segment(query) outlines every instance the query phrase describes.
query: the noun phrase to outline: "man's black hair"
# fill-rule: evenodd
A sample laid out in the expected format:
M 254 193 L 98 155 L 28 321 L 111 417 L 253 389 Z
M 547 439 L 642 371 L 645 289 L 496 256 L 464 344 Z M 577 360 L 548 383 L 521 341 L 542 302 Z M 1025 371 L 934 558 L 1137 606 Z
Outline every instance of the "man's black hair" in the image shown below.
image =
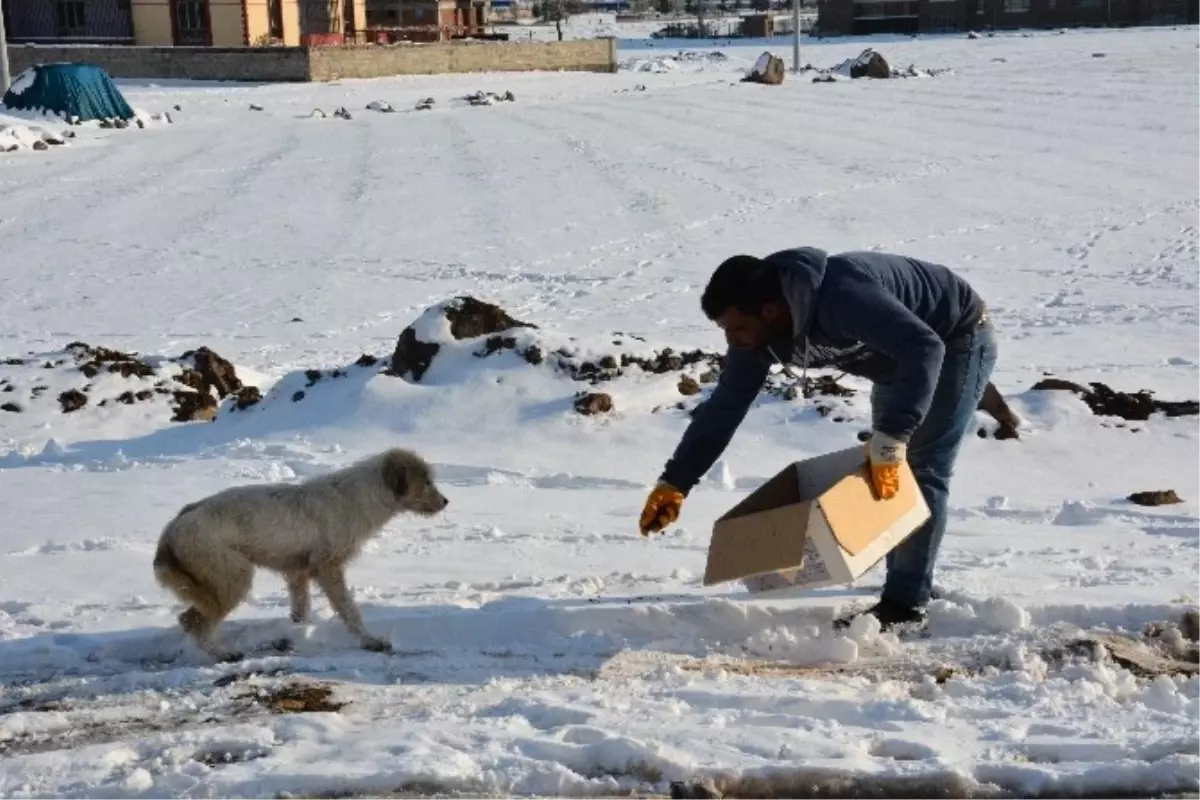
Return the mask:
M 704 291 L 701 301 L 702 310 L 709 319 L 715 321 L 729 309 L 734 308 L 744 314 L 758 316 L 767 303 L 784 301 L 783 292 L 778 267 L 757 257 L 746 255 L 736 255 L 722 262 L 712 275 Z

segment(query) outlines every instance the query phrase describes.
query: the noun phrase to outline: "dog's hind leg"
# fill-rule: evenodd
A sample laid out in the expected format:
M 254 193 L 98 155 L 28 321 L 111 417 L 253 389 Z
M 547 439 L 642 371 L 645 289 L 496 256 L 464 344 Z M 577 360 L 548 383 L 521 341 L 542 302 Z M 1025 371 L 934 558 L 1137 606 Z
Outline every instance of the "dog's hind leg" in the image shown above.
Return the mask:
M 389 642 L 372 635 L 366 630 L 358 608 L 348 590 L 340 566 L 326 563 L 316 565 L 314 578 L 335 611 L 352 633 L 358 636 L 364 649 L 380 652 L 391 652 L 391 646 Z
M 215 634 L 222 621 L 241 603 L 251 588 L 254 569 L 253 564 L 242 555 L 231 550 L 209 553 L 210 561 L 198 563 L 196 569 L 202 573 L 206 583 L 210 588 L 209 603 L 204 606 L 195 605 L 179 616 L 180 624 L 192 637 L 198 646 L 218 661 L 234 661 L 242 659 L 242 654 L 224 649 L 215 642 Z
M 295 623 L 303 622 L 308 616 L 311 604 L 309 587 L 310 575 L 305 571 L 298 571 L 286 574 L 287 589 L 290 599 L 290 618 Z
M 207 616 L 195 607 L 191 607 L 179 615 L 178 620 L 181 627 L 202 650 L 218 661 L 240 661 L 243 657 L 242 653 L 226 650 L 218 646 L 213 640 L 213 636 L 221 620 Z

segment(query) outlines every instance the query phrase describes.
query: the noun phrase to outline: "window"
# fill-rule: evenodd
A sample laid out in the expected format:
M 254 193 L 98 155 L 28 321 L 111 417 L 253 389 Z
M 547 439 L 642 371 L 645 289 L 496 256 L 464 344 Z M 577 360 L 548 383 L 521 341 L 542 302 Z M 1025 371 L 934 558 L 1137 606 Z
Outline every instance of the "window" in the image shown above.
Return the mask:
M 75 37 L 84 36 L 86 32 L 85 0 L 56 0 L 54 4 L 54 11 L 56 27 L 56 35 L 60 37 Z
M 1022 14 L 1030 12 L 1030 0 L 1004 0 L 1004 4 L 1003 9 L 1005 14 Z

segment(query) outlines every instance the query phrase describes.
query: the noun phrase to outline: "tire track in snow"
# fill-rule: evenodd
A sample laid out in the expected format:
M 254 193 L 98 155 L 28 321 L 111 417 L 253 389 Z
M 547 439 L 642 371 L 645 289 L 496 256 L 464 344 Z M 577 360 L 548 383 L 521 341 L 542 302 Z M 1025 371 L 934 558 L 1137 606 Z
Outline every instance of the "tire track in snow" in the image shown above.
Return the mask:
M 110 221 L 115 217 L 109 211 L 121 200 L 132 197 L 147 201 L 176 189 L 181 164 L 207 159 L 214 147 L 212 140 L 202 139 L 198 144 L 194 139 L 188 138 L 172 144 L 180 148 L 174 150 L 140 149 L 131 141 L 100 151 L 106 156 L 80 165 L 80 177 L 71 179 L 61 178 L 36 182 L 37 192 L 21 200 L 20 207 L 32 209 L 22 214 L 19 234 L 24 239 L 56 240 L 63 227 L 61 219 L 74 219 L 89 227 L 96 225 L 102 219 Z M 125 219 L 126 226 L 140 225 L 142 221 Z M 95 169 L 86 169 L 92 163 L 99 163 Z M 157 161 L 147 162 L 157 155 Z
M 752 202 L 761 198 L 762 190 L 746 180 L 746 171 L 727 161 L 717 161 L 713 151 L 690 144 L 688 138 L 675 135 L 680 120 L 666 117 L 661 112 L 661 106 L 655 106 L 651 115 L 644 109 L 636 109 L 637 114 L 631 114 L 628 105 L 608 102 L 585 108 L 578 104 L 556 108 L 555 112 L 568 117 L 578 117 L 585 121 L 585 127 L 594 135 L 597 131 L 606 130 L 616 134 L 615 139 L 622 140 L 622 151 L 631 161 L 641 161 L 644 168 L 653 173 L 664 173 L 697 185 L 719 197 L 731 197 L 740 202 Z M 627 136 L 632 126 L 641 127 L 637 137 Z M 663 118 L 674 124 L 661 129 L 656 127 Z M 717 172 L 724 180 L 709 178 L 704 172 Z M 682 165 L 697 165 L 703 167 L 702 171 Z M 733 187 L 736 182 L 744 185 L 741 189 Z
M 862 93 L 826 94 L 820 107 L 807 114 L 817 125 L 824 116 L 837 120 L 837 128 L 828 132 L 831 137 L 848 141 L 870 141 L 884 146 L 926 153 L 931 158 L 943 158 L 946 152 L 945 139 L 940 130 L 953 130 L 956 144 L 971 144 L 975 153 L 989 153 L 998 161 L 1002 159 L 1006 170 L 1017 170 L 1023 177 L 1044 182 L 1053 180 L 1055 189 L 1072 191 L 1083 197 L 1108 197 L 1116 172 L 1125 174 L 1125 180 L 1153 184 L 1173 171 L 1157 177 L 1136 165 L 1141 161 L 1125 152 L 1112 152 L 1112 139 L 1096 140 L 1088 135 L 1095 129 L 1081 126 L 1076 135 L 1068 137 L 1054 116 L 1029 116 L 1027 123 L 1013 122 L 1011 112 L 989 126 L 979 126 L 977 117 L 961 114 L 962 103 L 931 98 L 931 93 L 978 88 L 962 81 L 940 81 L 935 78 L 917 85 L 869 87 L 870 104 L 864 104 Z M 762 100 L 758 94 L 739 94 L 730 105 L 752 109 L 725 115 L 726 124 L 748 128 L 751 136 L 758 127 L 773 127 L 763 123 L 763 115 L 778 116 L 783 105 Z M 988 97 L 995 103 L 1006 102 L 1006 86 L 1000 86 Z M 1042 168 L 1038 161 L 1048 157 L 1063 161 L 1060 169 Z M 991 132 L 997 128 L 1021 135 L 1000 139 Z M 1063 147 L 1069 147 L 1070 160 L 1059 159 Z M 1097 168 L 1079 169 L 1080 158 Z M 1140 154 L 1140 146 L 1133 142 L 1125 146 Z M 1072 181 L 1062 183 L 1063 168 Z M 1021 158 L 1009 157 L 1018 146 Z M 663 103 L 669 106 L 678 100 L 672 97 Z M 887 119 L 886 127 L 878 126 L 879 119 Z M 805 127 L 811 137 L 814 122 Z M 858 155 L 857 148 L 847 151 Z
M 574 163 L 582 163 L 617 195 L 627 197 L 622 214 L 636 214 L 640 218 L 648 217 L 658 224 L 678 224 L 681 214 L 676 203 L 647 181 L 640 166 L 614 156 L 610 150 L 595 143 L 590 124 L 584 127 L 570 120 L 575 110 L 570 106 L 560 107 L 541 105 L 532 108 L 520 115 L 512 115 L 513 121 L 541 134 L 546 143 L 553 142 L 558 151 L 566 151 L 567 158 Z M 546 131 L 553 131 L 553 140 L 545 137 Z M 565 125 L 561 123 L 564 116 L 569 122 Z

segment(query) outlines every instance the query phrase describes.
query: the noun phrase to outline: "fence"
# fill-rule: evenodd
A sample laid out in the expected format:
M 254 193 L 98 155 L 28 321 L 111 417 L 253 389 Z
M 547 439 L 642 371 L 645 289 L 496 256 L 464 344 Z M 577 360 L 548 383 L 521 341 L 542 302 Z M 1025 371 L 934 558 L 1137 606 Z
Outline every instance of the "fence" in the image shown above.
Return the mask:
M 206 47 L 56 46 L 14 45 L 8 51 L 14 74 L 34 65 L 64 61 L 86 61 L 100 66 L 116 78 L 167 78 L 205 80 L 295 82 L 457 72 L 558 70 L 616 72 L 616 42 L 612 38 L 542 43 L 452 43 L 381 46 L 301 47 Z
M 665 39 L 708 39 L 759 38 L 763 33 L 749 30 L 745 19 L 720 19 L 701 23 L 696 21 L 672 22 L 651 34 L 652 38 Z M 774 33 L 781 33 L 784 20 L 777 16 L 774 21 Z M 805 32 L 811 25 L 811 20 L 802 20 L 801 30 Z M 790 33 L 790 18 L 786 27 Z
M 132 9 L 130 0 L 30 0 L 26 2 L 4 3 L 7 40 L 16 43 L 29 43 L 63 41 L 100 44 L 109 43 L 117 44 L 132 43 L 134 39 Z

